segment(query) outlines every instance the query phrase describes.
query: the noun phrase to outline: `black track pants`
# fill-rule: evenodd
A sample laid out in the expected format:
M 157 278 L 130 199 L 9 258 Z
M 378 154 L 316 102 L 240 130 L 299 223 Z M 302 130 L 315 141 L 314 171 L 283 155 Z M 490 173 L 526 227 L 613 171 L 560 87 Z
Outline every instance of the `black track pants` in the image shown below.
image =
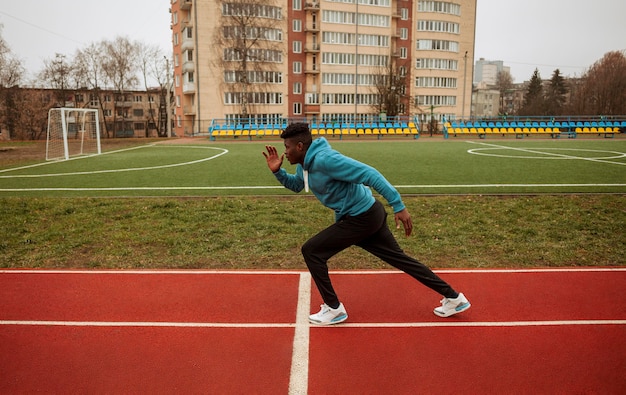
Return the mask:
M 302 254 L 314 281 L 325 303 L 331 306 L 336 306 L 340 302 L 331 283 L 327 263 L 328 259 L 345 249 L 353 245 L 357 245 L 398 269 L 408 274 L 423 284 L 445 297 L 454 297 L 456 293 L 451 286 L 439 277 L 429 268 L 415 259 L 408 256 L 400 247 L 387 225 L 387 214 L 382 203 L 378 201 L 365 213 L 353 217 L 347 216 L 322 231 L 307 241 L 302 247 Z

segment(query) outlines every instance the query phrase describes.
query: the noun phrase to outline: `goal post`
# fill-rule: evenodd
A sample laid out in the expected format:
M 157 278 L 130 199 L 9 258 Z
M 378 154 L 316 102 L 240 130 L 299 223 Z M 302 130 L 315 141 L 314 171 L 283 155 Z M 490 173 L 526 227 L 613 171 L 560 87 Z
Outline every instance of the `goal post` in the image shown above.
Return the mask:
M 53 108 L 49 110 L 46 149 L 46 160 L 54 160 L 63 159 L 68 160 L 71 156 L 94 155 L 101 154 L 100 133 L 99 117 L 97 109 L 77 108 Z

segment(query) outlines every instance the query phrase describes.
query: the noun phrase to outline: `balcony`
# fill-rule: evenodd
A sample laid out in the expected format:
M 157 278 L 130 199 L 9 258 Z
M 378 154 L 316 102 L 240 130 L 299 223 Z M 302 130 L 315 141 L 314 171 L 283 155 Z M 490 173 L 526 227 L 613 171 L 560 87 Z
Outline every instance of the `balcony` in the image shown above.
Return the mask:
M 304 31 L 307 32 L 320 32 L 319 23 L 311 23 L 310 25 L 308 24 L 304 27 Z
M 195 115 L 196 111 L 195 112 L 195 107 L 191 105 L 185 105 L 187 106 L 183 106 L 183 115 Z
M 191 38 L 185 38 L 182 42 L 181 47 L 181 51 L 186 51 L 195 49 L 194 48 L 194 40 Z
M 193 94 L 196 92 L 196 88 L 194 83 L 190 82 L 187 82 L 183 83 L 183 94 Z
M 195 70 L 195 65 L 193 61 L 187 61 L 183 63 L 182 69 L 183 73 L 187 73 L 192 72 Z
M 305 94 L 305 105 L 310 106 L 319 106 L 320 104 L 320 100 L 319 102 L 320 97 L 320 93 L 318 92 L 309 92 Z
M 186 28 L 192 28 L 193 26 L 193 22 L 192 18 L 188 17 L 187 17 L 182 21 L 181 22 L 181 30 L 185 29 Z
M 308 115 L 312 115 L 319 114 L 321 113 L 319 105 L 306 105 L 304 111 L 305 114 Z
M 180 9 L 183 10 L 187 10 L 191 9 L 193 2 L 192 0 L 180 0 Z
M 316 43 L 313 43 L 305 45 L 304 50 L 305 53 L 319 53 L 320 51 L 320 44 Z
M 313 12 L 319 11 L 319 0 L 315 0 L 313 1 L 309 1 L 305 3 L 304 10 L 307 11 L 315 11 Z

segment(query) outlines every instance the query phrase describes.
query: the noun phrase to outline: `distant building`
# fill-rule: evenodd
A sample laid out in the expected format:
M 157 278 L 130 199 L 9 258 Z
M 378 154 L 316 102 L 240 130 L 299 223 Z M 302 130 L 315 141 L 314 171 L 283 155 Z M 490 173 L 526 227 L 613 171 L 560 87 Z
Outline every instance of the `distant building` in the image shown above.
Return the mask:
M 8 114 L 15 114 L 20 117 L 30 117 L 31 119 L 14 122 L 16 128 L 10 132 L 14 139 L 45 139 L 48 109 L 61 106 L 68 107 L 98 109 L 101 135 L 105 137 L 166 137 L 166 92 L 158 87 L 147 91 L 127 91 L 123 93 L 113 90 L 68 89 L 62 94 L 63 100 L 59 101 L 60 91 L 46 88 L 17 88 L 14 96 L 30 108 L 21 107 L 20 112 L 0 111 L 0 124 L 6 123 L 1 120 Z M 9 139 L 8 129 L 4 128 L 2 132 L 2 139 Z
M 487 85 L 496 85 L 498 73 L 502 71 L 506 71 L 510 73 L 510 67 L 504 65 L 503 61 L 490 61 L 480 58 L 476 63 L 474 70 L 474 77 L 473 82 L 476 84 L 483 82 Z
M 206 132 L 213 119 L 239 122 L 268 123 L 297 118 L 325 122 L 340 120 L 360 121 L 379 114 L 376 108 L 382 96 L 378 90 L 381 76 L 390 82 L 399 77 L 404 79 L 402 87 L 392 87 L 392 95 L 396 95 L 398 115 L 426 118 L 433 114 L 436 118 L 469 115 L 471 99 L 477 0 L 434 1 L 428 0 L 257 0 L 253 1 L 217 0 L 171 0 L 174 67 L 174 133 L 179 136 Z M 239 44 L 256 36 L 260 37 L 247 59 L 242 59 Z M 253 17 L 246 20 L 247 26 L 242 26 L 242 14 Z M 242 71 L 244 61 L 248 63 L 246 71 Z
M 497 89 L 487 86 L 484 82 L 480 82 L 473 90 L 472 95 L 472 102 L 471 113 L 472 117 L 480 118 L 489 117 L 494 117 L 498 115 L 500 106 L 500 93 Z

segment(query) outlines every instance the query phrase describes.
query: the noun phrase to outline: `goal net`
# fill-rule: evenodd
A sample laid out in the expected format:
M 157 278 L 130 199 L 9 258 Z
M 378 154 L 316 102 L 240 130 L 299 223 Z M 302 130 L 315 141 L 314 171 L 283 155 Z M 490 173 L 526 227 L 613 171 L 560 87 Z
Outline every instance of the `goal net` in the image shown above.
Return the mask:
M 98 110 L 94 109 L 58 108 L 49 109 L 46 151 L 46 160 L 68 159 L 73 156 L 101 154 L 100 136 Z

